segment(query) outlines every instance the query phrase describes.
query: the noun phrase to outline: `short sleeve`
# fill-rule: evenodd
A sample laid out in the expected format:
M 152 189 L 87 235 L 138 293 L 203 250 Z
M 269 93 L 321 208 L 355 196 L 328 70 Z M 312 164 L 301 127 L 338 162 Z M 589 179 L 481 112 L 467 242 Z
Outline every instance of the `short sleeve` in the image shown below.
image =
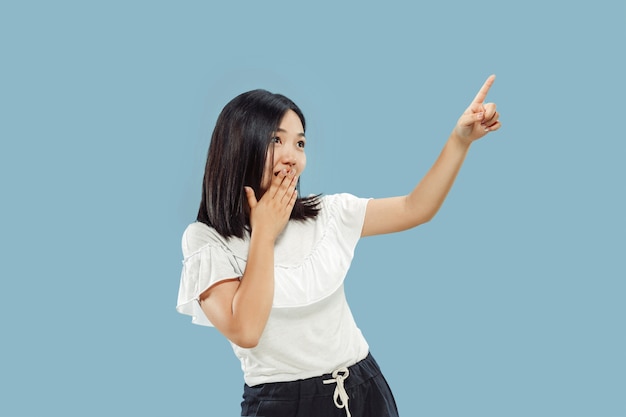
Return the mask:
M 224 280 L 241 277 L 243 274 L 234 256 L 226 246 L 220 243 L 219 239 L 214 239 L 215 232 L 207 226 L 201 223 L 194 223 L 188 227 L 183 235 L 182 244 L 184 258 L 180 280 L 180 284 L 176 309 L 180 313 L 192 316 L 192 323 L 200 325 L 213 326 L 199 306 L 199 296 L 210 287 Z
M 350 194 L 344 193 L 328 196 L 328 207 L 331 216 L 336 218 L 335 224 L 338 236 L 351 253 L 354 249 L 361 236 L 362 230 L 365 218 L 366 210 L 369 199 L 365 198 L 360 198 Z

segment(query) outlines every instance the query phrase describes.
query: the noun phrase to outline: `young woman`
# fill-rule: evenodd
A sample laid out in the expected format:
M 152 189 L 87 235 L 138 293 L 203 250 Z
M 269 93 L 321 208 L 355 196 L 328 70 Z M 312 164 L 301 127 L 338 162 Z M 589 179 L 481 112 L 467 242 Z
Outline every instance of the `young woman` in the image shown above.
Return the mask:
M 335 416 L 381 417 L 398 415 L 393 396 L 350 312 L 344 293 L 343 283 L 359 238 L 409 229 L 432 219 L 440 207 L 452 185 L 472 142 L 501 127 L 495 104 L 483 102 L 496 77 L 490 76 L 458 121 L 435 164 L 409 195 L 382 199 L 363 199 L 347 194 L 298 197 L 298 181 L 306 166 L 305 118 L 299 108 L 288 98 L 262 90 L 255 90 L 240 95 L 227 104 L 219 116 L 212 137 L 205 169 L 202 198 L 196 222 L 188 226 L 183 235 L 182 246 L 184 258 L 177 308 L 179 312 L 193 316 L 193 323 L 215 327 L 228 339 L 241 362 L 245 381 L 241 416 L 292 417 Z

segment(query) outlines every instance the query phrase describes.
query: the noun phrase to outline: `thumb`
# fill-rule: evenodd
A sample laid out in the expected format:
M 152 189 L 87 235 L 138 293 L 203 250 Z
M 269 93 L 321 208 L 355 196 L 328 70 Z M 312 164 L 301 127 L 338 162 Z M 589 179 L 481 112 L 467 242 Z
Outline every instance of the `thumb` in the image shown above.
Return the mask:
M 477 122 L 481 122 L 484 118 L 484 110 L 481 110 L 481 111 L 474 113 L 475 112 L 464 114 L 460 117 L 457 123 L 459 126 L 466 127 L 472 126 L 473 124 Z
M 251 209 L 255 207 L 257 203 L 257 199 L 256 199 L 254 191 L 252 188 L 248 186 L 244 186 L 244 188 L 248 202 L 249 205 Z

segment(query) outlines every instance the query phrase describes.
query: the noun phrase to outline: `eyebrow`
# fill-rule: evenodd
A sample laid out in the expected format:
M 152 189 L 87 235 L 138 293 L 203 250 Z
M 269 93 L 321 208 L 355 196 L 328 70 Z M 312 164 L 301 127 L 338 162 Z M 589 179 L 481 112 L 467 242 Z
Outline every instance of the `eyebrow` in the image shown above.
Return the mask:
M 278 132 L 285 133 L 289 133 L 286 130 L 279 128 L 277 130 L 277 134 Z M 298 133 L 298 136 L 303 137 L 305 137 L 305 135 L 302 131 L 302 133 Z

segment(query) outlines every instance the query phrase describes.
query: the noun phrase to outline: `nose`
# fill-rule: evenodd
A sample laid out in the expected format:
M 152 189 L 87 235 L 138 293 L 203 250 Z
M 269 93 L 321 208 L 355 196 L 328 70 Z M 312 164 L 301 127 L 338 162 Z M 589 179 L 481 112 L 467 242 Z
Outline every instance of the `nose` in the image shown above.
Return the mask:
M 291 166 L 295 165 L 296 161 L 296 151 L 288 147 L 286 147 L 286 148 L 282 150 L 279 161 L 284 164 L 287 165 Z

